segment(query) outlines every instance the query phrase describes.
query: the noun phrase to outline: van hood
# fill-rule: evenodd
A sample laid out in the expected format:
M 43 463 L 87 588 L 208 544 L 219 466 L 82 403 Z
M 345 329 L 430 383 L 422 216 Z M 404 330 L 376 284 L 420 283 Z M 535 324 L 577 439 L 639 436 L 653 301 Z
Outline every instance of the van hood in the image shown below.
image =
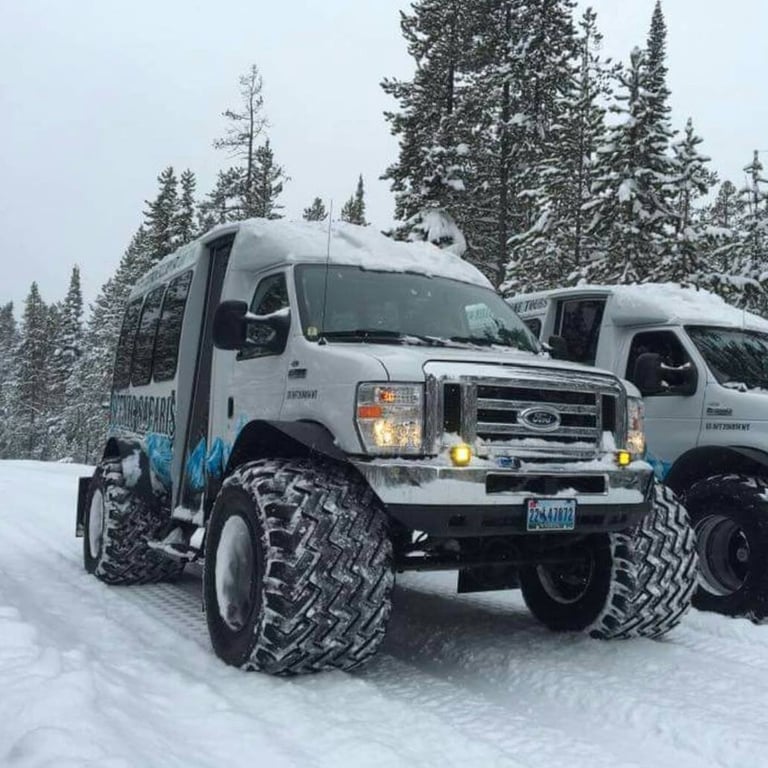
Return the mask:
M 443 347 L 408 345 L 357 344 L 353 347 L 366 356 L 372 357 L 379 361 L 386 371 L 391 381 L 424 381 L 426 364 L 439 363 L 448 365 L 455 364 L 457 368 L 457 375 L 505 376 L 504 368 L 525 366 L 541 369 L 577 371 L 592 374 L 602 374 L 615 380 L 616 376 L 610 372 L 579 364 L 552 359 L 544 355 L 514 350 L 507 352 L 490 349 L 463 347 Z

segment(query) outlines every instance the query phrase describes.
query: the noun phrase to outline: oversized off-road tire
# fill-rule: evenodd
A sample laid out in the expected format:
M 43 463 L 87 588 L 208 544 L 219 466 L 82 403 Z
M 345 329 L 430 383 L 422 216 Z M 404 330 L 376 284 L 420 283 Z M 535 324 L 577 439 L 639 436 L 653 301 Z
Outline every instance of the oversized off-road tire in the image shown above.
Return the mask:
M 760 623 L 768 619 L 768 481 L 762 478 L 735 474 L 710 476 L 694 484 L 684 498 L 695 530 L 700 565 L 699 584 L 693 598 L 693 605 L 697 608 L 732 616 L 744 616 Z
M 583 631 L 596 638 L 609 639 L 625 623 L 630 613 L 632 598 L 636 591 L 636 573 L 633 536 L 623 533 L 590 534 L 568 553 L 573 559 L 568 563 L 545 564 L 520 569 L 521 590 L 526 604 L 536 618 L 552 631 Z
M 106 459 L 98 466 L 91 481 L 86 502 L 83 547 L 84 568 L 107 584 L 141 584 L 172 580 L 180 576 L 184 567 L 183 563 L 172 559 L 149 546 L 148 542 L 156 539 L 166 521 L 158 510 L 130 490 L 126 485 L 121 459 Z
M 615 638 L 644 637 L 657 638 L 663 636 L 678 624 L 689 609 L 697 583 L 698 565 L 695 536 L 686 510 L 669 487 L 656 483 L 652 510 L 637 529 L 634 536 L 635 559 L 637 570 L 637 581 L 627 617 L 611 635 Z
M 258 460 L 241 466 L 228 477 L 217 496 L 206 535 L 204 570 L 204 602 L 211 641 L 216 654 L 230 665 L 277 674 L 300 674 L 330 668 L 349 670 L 370 659 L 382 641 L 390 611 L 393 582 L 392 551 L 385 515 L 377 499 L 357 475 L 337 464 L 307 459 Z

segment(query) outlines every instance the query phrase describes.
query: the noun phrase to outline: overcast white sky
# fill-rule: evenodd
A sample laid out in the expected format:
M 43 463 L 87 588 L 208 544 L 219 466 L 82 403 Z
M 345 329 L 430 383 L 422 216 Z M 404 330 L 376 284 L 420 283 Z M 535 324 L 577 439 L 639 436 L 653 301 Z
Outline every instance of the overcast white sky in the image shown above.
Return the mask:
M 288 217 L 297 218 L 315 195 L 333 200 L 337 210 L 354 189 L 359 172 L 365 176 L 369 219 L 381 227 L 391 222 L 393 206 L 387 186 L 377 178 L 398 152 L 381 112 L 393 106 L 377 85 L 384 76 L 408 77 L 412 70 L 399 29 L 399 9 L 409 7 L 407 0 L 130 0 L 0 0 L 0 303 L 14 299 L 19 312 L 32 280 L 37 280 L 46 301 L 62 298 L 73 263 L 81 266 L 86 297 L 90 301 L 115 268 L 141 217 L 144 201 L 156 194 L 156 176 L 167 164 L 196 171 L 200 196 L 209 190 L 226 157 L 210 145 L 223 131 L 222 109 L 238 106 L 238 77 L 254 62 L 262 71 L 269 133 L 277 158 L 292 178 L 282 198 Z M 768 44 L 768 1 L 664 0 L 673 113 L 678 128 L 690 114 L 718 173 L 739 183 L 754 149 L 768 150 Z M 644 43 L 655 0 L 593 0 L 599 19 L 607 54 L 625 61 L 631 48 Z

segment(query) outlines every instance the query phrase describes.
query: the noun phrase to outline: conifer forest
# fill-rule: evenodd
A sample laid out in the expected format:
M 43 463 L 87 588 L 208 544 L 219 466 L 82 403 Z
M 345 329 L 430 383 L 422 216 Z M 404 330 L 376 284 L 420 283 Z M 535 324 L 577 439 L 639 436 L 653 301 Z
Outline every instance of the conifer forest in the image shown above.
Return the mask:
M 399 148 L 380 171 L 393 192 L 396 224 L 387 234 L 395 238 L 424 239 L 454 251 L 479 267 L 503 295 L 582 283 L 671 282 L 713 290 L 736 305 L 768 317 L 768 183 L 758 150 L 744 146 L 743 174 L 737 179 L 720 178 L 711 170 L 693 114 L 680 125 L 672 124 L 666 50 L 667 31 L 661 2 L 656 3 L 645 40 L 618 63 L 602 56 L 599 20 L 591 8 L 578 15 L 573 0 L 415 0 L 400 20 L 403 42 L 414 65 L 411 79 L 383 78 L 380 84 L 391 104 L 383 116 Z M 126 299 L 136 280 L 168 253 L 219 224 L 251 217 L 280 218 L 286 215 L 280 199 L 290 177 L 271 147 L 260 69 L 254 64 L 239 80 L 240 100 L 221 114 L 221 137 L 212 139 L 222 161 L 213 190 L 199 192 L 194 169 L 159 168 L 156 196 L 137 211 L 137 228 L 130 242 L 114 245 L 124 251 L 117 269 L 88 307 L 84 306 L 78 266 L 73 266 L 69 287 L 64 297 L 43 297 L 34 282 L 22 307 L 0 301 L 0 457 L 98 462 L 106 428 L 112 361 Z M 364 178 L 349 179 L 350 195 L 336 214 L 320 196 L 308 201 L 302 218 L 319 222 L 332 217 L 367 226 Z

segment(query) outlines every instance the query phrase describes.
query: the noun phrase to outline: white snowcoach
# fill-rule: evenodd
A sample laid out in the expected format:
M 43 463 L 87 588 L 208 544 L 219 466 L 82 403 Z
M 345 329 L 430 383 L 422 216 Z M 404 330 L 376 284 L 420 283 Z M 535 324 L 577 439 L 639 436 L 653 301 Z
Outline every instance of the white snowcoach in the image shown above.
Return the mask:
M 726 614 L 746 616 L 757 622 L 768 619 L 768 320 L 731 306 L 710 292 L 667 285 L 650 284 L 637 286 L 587 286 L 516 296 L 510 303 L 540 339 L 550 339 L 554 356 L 614 371 L 637 384 L 644 397 L 649 460 L 665 483 L 683 498 L 695 528 L 700 565 L 700 582 L 693 601 L 697 607 Z
M 583 630 L 596 637 L 659 636 L 675 625 L 688 607 L 695 579 L 695 551 L 683 508 L 653 478 L 652 468 L 640 456 L 643 438 L 639 392 L 612 374 L 549 359 L 523 323 L 474 267 L 430 245 L 397 243 L 365 227 L 254 220 L 218 228 L 163 260 L 136 284 L 127 306 L 115 360 L 110 434 L 94 477 L 81 479 L 77 516 L 87 570 L 109 584 L 142 583 L 178 577 L 187 561 L 202 558 L 204 602 L 213 649 L 228 664 L 280 674 L 354 667 L 372 656 L 385 634 L 395 571 L 455 569 L 460 591 L 521 587 L 530 610 L 552 630 Z

